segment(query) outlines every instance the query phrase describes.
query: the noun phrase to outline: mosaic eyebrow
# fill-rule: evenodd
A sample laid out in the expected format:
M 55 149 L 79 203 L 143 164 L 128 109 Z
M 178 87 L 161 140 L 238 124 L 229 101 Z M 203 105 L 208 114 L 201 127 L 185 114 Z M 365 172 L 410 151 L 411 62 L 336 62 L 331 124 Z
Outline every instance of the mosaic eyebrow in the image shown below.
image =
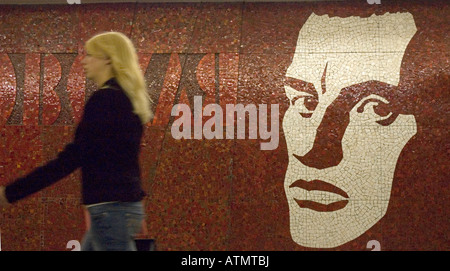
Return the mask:
M 284 83 L 295 90 L 305 92 L 314 96 L 315 97 L 319 96 L 318 95 L 316 90 L 313 84 L 309 82 L 303 81 L 303 80 L 291 77 L 285 77 Z
M 304 81 L 303 80 L 291 77 L 285 77 L 285 84 L 296 90 L 308 93 L 316 97 L 318 96 L 317 91 L 312 83 Z M 326 93 L 326 74 L 328 63 L 327 61 L 321 80 L 322 95 Z
M 329 62 L 327 62 L 322 75 L 321 82 L 322 94 L 325 94 L 326 92 L 326 74 L 328 63 Z

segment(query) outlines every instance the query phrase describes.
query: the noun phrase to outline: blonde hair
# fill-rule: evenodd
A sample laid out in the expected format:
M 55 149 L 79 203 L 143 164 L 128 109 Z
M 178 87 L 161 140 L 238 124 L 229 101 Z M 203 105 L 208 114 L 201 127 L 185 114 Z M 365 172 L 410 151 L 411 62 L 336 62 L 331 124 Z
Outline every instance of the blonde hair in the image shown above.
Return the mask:
M 89 39 L 86 43 L 85 47 L 87 52 L 93 56 L 106 58 L 111 61 L 113 75 L 123 89 L 133 105 L 134 113 L 139 116 L 140 120 L 144 124 L 148 122 L 152 116 L 152 113 L 150 107 L 151 100 L 148 94 L 144 77 L 139 65 L 138 58 L 135 48 L 131 40 L 126 36 L 119 32 L 107 32 L 105 33 L 99 34 Z

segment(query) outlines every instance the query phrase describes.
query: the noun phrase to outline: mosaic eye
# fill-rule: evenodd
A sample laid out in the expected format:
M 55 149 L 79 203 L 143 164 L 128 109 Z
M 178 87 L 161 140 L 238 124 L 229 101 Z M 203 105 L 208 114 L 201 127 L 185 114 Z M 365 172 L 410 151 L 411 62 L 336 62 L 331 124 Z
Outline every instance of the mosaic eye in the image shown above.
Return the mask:
M 389 102 L 384 98 L 380 96 L 376 95 L 370 95 L 364 99 L 358 104 L 357 112 L 363 114 L 367 115 L 367 118 L 373 120 L 379 124 L 385 126 L 389 125 L 394 122 L 398 115 L 398 114 L 393 112 L 390 108 Z
M 313 84 L 304 81 L 299 79 L 290 77 L 286 77 L 284 82 L 286 95 L 291 102 L 291 106 L 294 107 L 303 118 L 310 118 L 313 112 L 316 108 L 318 104 L 317 92 Z
M 309 118 L 313 115 L 312 114 L 318 103 L 317 98 L 308 94 L 304 95 L 306 96 L 299 95 L 301 96 L 296 96 L 291 102 L 293 107 L 297 109 L 300 115 L 304 118 Z
M 318 104 L 318 100 L 317 97 L 311 96 L 306 96 L 304 100 L 304 104 L 307 109 L 311 111 L 314 111 L 316 108 Z

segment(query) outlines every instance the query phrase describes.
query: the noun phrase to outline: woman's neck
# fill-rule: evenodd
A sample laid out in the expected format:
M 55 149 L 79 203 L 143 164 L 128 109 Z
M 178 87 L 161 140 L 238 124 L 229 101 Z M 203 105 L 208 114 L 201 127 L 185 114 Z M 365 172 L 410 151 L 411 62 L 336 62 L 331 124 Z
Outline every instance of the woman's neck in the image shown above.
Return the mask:
M 94 80 L 98 88 L 102 87 L 106 82 L 112 78 L 113 78 L 113 76 L 109 74 L 104 74 L 106 75 L 100 76 Z

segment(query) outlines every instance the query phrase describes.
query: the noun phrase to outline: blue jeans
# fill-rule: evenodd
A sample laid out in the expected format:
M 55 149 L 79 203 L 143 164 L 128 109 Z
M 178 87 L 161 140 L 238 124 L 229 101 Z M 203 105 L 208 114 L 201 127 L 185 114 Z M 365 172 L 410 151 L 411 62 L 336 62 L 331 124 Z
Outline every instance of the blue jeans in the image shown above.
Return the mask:
M 141 229 L 142 222 L 145 216 L 142 202 L 112 202 L 88 207 L 88 211 L 90 216 L 91 224 L 90 228 L 85 235 L 82 242 L 81 249 L 83 251 L 136 251 L 136 246 L 134 241 L 134 237 Z

